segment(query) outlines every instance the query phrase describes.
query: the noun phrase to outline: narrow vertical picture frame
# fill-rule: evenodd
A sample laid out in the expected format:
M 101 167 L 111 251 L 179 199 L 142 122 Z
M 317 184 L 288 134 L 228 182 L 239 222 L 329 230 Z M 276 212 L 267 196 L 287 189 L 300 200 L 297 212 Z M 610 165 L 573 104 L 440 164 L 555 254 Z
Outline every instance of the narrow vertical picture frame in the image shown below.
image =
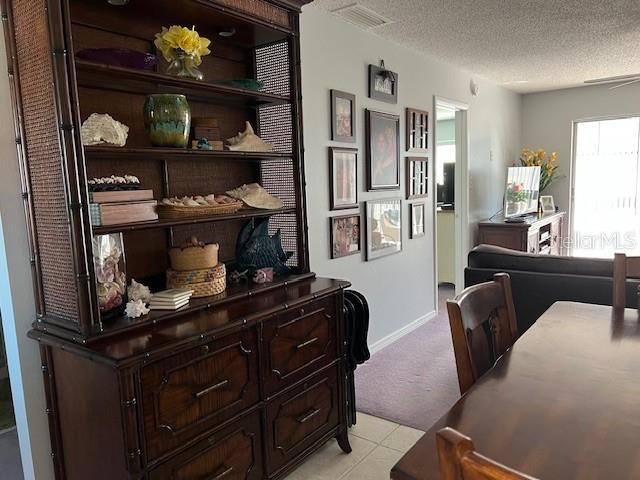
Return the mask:
M 413 239 L 425 236 L 425 222 L 426 204 L 423 202 L 418 202 L 410 204 L 410 238 Z
M 406 123 L 405 127 L 406 131 L 405 147 L 407 152 L 418 153 L 424 153 L 428 152 L 429 115 L 427 111 L 410 108 L 406 108 Z
M 331 140 L 337 142 L 356 143 L 356 99 L 355 95 L 337 90 L 332 89 L 330 92 L 331 114 Z
M 353 148 L 329 147 L 330 197 L 330 210 L 336 210 L 358 208 L 358 150 Z
M 405 171 L 406 177 L 406 198 L 411 199 L 427 197 L 428 195 L 428 158 L 422 157 L 406 157 L 406 167 Z

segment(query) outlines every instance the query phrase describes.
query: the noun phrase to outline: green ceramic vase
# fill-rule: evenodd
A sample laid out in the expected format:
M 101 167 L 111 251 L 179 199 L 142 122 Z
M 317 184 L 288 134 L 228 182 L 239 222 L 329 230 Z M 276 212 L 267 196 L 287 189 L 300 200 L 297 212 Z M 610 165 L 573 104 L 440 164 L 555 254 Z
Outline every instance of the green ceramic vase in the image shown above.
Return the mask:
M 177 94 L 156 94 L 147 96 L 144 106 L 144 116 L 145 128 L 149 136 L 152 146 L 165 147 L 186 148 L 188 145 L 191 123 L 191 112 L 185 96 Z

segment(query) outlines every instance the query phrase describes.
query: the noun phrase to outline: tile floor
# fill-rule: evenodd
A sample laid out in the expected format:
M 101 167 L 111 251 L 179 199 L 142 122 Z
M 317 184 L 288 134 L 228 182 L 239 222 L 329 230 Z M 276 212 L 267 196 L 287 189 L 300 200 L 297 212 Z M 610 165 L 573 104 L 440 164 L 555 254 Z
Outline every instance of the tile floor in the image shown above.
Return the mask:
M 344 454 L 335 440 L 331 440 L 286 478 L 287 480 L 388 480 L 391 468 L 415 443 L 422 436 L 423 432 L 362 413 L 358 413 L 357 424 L 350 431 L 349 436 L 352 450 L 351 454 Z

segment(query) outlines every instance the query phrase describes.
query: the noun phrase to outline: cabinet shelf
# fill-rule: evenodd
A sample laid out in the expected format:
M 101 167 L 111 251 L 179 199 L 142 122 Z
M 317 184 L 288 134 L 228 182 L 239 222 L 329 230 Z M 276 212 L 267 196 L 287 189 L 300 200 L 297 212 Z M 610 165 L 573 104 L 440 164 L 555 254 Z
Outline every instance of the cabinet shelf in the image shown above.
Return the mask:
M 243 209 L 233 214 L 205 216 L 206 217 L 189 217 L 181 219 L 161 219 L 154 221 L 104 226 L 97 226 L 93 227 L 93 234 L 103 234 L 132 231 L 157 228 L 165 228 L 177 226 L 219 222 L 235 220 L 269 217 L 280 214 L 291 214 L 297 211 L 293 208 L 284 208 L 275 210 L 247 209 Z
M 174 148 L 144 147 L 125 147 L 103 146 L 84 146 L 85 157 L 89 159 L 104 160 L 124 159 L 129 160 L 155 160 L 159 161 L 168 160 L 190 160 L 199 159 L 207 161 L 225 160 L 258 162 L 279 159 L 293 158 L 291 153 L 268 152 L 246 152 L 224 151 L 212 151 Z
M 156 72 L 119 67 L 76 59 L 77 81 L 80 86 L 141 94 L 164 93 L 170 93 L 183 94 L 195 101 L 218 104 L 224 104 L 249 107 L 255 107 L 263 105 L 276 105 L 289 103 L 291 99 L 285 96 L 235 87 L 226 85 L 182 78 Z

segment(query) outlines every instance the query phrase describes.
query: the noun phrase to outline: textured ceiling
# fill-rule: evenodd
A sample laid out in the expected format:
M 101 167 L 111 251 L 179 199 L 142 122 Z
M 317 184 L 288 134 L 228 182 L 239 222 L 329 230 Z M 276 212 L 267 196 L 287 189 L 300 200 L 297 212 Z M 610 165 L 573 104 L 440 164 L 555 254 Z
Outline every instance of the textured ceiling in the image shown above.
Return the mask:
M 365 0 L 357 0 L 361 4 L 392 20 L 392 24 L 370 30 L 382 37 L 419 50 L 518 92 L 526 93 L 581 85 L 585 80 L 610 76 L 640 73 L 640 0 Z M 327 11 L 353 4 L 356 0 L 316 0 L 314 4 Z

